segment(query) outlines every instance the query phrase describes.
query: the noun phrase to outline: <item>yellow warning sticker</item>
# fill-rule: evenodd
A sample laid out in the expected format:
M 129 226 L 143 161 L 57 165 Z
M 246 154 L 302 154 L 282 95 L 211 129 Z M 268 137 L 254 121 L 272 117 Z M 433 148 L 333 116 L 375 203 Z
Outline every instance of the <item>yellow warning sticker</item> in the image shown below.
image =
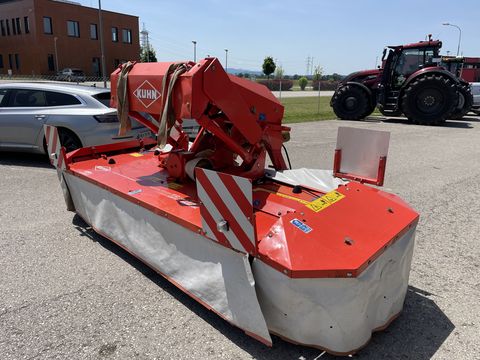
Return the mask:
M 171 182 L 169 183 L 168 184 L 168 188 L 172 189 L 177 190 L 183 187 L 184 186 L 178 183 L 172 182 Z
M 316 212 L 318 212 L 339 201 L 345 197 L 346 196 L 337 191 L 331 191 L 323 196 L 307 204 L 306 206 L 312 210 Z
M 138 153 L 131 153 L 130 155 L 134 157 L 142 157 L 143 155 L 143 154 L 136 152 Z

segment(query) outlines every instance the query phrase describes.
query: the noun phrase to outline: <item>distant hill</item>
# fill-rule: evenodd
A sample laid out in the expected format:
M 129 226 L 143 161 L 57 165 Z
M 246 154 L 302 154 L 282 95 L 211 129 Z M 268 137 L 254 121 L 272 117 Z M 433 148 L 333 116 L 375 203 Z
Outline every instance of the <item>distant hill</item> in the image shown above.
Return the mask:
M 228 73 L 235 75 L 237 75 L 240 73 L 252 75 L 259 76 L 263 74 L 261 71 L 256 71 L 244 69 L 240 69 L 232 68 L 229 67 L 228 69 Z

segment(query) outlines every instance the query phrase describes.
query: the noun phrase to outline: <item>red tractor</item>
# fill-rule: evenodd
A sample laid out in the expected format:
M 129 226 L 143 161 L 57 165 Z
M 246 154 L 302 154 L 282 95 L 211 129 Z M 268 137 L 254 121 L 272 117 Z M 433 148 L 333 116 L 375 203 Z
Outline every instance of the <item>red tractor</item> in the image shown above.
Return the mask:
M 442 66 L 439 51 L 442 45 L 441 41 L 428 39 L 430 40 L 411 44 L 395 46 L 389 46 L 383 50 L 382 67 L 372 70 L 368 70 L 352 73 L 341 82 L 334 94 L 331 101 L 331 105 L 335 113 L 340 119 L 349 120 L 360 120 L 371 114 L 377 106 L 382 113 L 387 116 L 398 116 L 404 113 L 412 123 L 428 125 L 438 125 L 444 123 L 447 118 L 456 119 L 461 118 L 469 111 L 472 104 L 472 96 L 469 84 Z

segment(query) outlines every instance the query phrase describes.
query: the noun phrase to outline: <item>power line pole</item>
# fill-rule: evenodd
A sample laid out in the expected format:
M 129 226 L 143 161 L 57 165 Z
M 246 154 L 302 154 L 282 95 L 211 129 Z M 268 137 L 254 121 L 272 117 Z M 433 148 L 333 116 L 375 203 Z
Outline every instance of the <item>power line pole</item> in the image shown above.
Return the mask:
M 105 89 L 107 87 L 106 74 L 106 70 L 105 57 L 104 50 L 103 29 L 103 25 L 101 7 L 101 0 L 98 1 L 99 17 L 99 27 L 100 29 L 99 34 L 100 40 L 101 54 L 102 74 L 103 81 Z
M 310 56 L 308 56 L 306 62 L 306 74 L 304 75 L 308 75 L 310 67 L 310 63 L 311 65 L 310 60 L 311 62 Z
M 143 27 L 141 33 L 140 31 L 141 37 L 141 46 L 143 50 L 146 54 L 146 59 L 148 63 L 150 60 L 150 53 L 149 36 L 149 32 L 146 30 L 145 23 L 143 23 Z

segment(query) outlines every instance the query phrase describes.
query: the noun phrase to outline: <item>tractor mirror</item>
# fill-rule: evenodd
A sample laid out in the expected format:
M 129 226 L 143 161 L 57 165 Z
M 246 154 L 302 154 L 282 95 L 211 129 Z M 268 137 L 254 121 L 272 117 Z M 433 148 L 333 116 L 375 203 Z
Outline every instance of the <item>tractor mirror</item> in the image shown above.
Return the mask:
M 336 177 L 382 186 L 384 181 L 386 163 L 389 145 L 390 133 L 385 131 L 381 131 L 364 129 L 345 127 L 339 127 L 338 131 L 336 148 L 335 152 L 333 173 Z

